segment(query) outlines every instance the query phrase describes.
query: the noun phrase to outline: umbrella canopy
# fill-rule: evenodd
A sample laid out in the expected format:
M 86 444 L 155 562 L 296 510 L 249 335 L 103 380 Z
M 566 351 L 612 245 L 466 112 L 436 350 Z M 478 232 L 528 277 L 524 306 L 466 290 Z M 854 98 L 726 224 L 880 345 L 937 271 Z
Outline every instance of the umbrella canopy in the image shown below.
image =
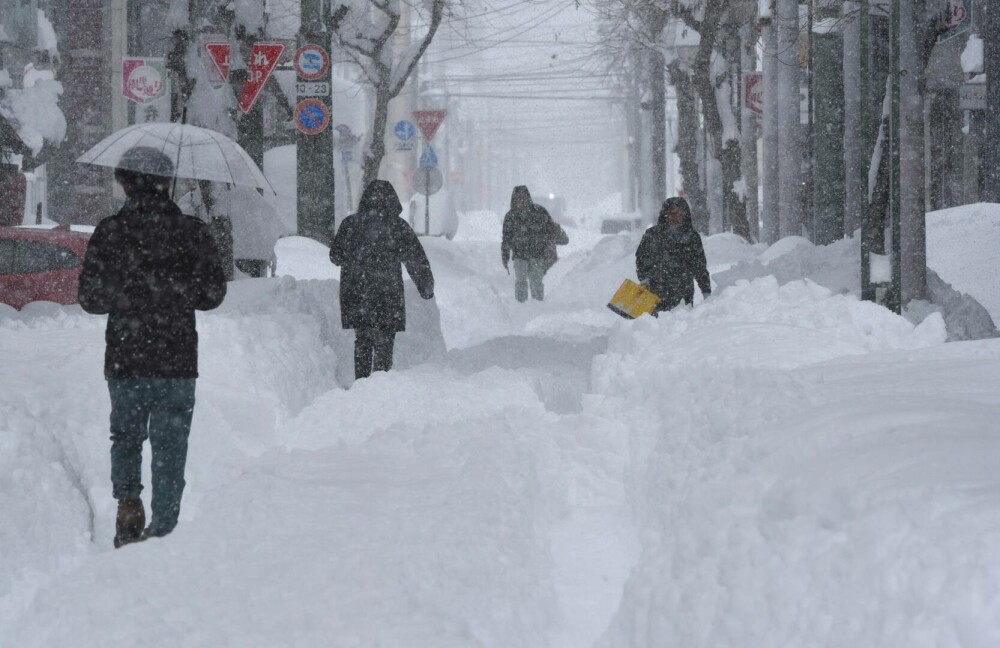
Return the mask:
M 118 131 L 107 137 L 80 157 L 76 162 L 117 168 L 124 153 L 136 146 L 152 147 L 163 152 L 173 163 L 176 177 L 220 182 L 241 186 L 256 187 L 274 193 L 273 189 L 259 168 L 242 147 L 227 137 L 215 131 L 187 124 L 171 123 L 149 123 L 135 125 Z M 155 174 L 155 169 L 134 168 L 129 170 Z
M 207 214 L 201 189 L 197 187 L 191 192 L 176 201 L 183 213 L 195 216 L 207 221 L 213 216 L 225 215 L 231 219 L 233 231 L 233 253 L 235 259 L 271 259 L 275 256 L 274 249 L 277 240 L 283 236 L 294 233 L 287 228 L 266 196 L 261 196 L 255 189 L 247 187 L 233 187 L 228 189 L 214 185 L 211 192 L 214 199 L 212 214 Z

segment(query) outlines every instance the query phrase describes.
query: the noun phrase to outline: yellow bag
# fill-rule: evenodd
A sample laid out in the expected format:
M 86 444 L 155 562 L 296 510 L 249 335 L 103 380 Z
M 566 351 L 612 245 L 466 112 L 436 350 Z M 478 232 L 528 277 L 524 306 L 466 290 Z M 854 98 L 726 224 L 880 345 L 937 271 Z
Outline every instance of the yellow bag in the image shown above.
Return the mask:
M 624 318 L 634 319 L 644 314 L 651 314 L 660 301 L 659 297 L 645 287 L 630 280 L 626 279 L 615 293 L 607 307 Z

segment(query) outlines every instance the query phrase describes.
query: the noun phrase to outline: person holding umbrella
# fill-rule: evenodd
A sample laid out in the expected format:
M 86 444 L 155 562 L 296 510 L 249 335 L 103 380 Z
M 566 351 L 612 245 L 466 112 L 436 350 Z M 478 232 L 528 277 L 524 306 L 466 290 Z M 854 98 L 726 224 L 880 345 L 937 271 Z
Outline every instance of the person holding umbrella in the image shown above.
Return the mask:
M 101 220 L 90 240 L 79 282 L 79 302 L 86 312 L 107 315 L 105 370 L 111 401 L 111 477 L 114 496 L 118 502 L 114 547 L 170 533 L 177 524 L 185 481 L 184 474 L 198 368 L 198 343 L 194 311 L 216 309 L 226 296 L 226 283 L 220 255 L 206 225 L 199 219 L 183 215 L 168 193 L 176 171 L 173 162 L 159 149 L 141 145 L 128 149 L 120 158 L 114 176 L 125 192 L 126 202 L 118 214 Z M 151 521 L 147 528 L 141 493 L 141 451 L 147 437 L 152 447 L 152 478 Z
M 355 379 L 367 378 L 374 371 L 387 371 L 392 368 L 395 333 L 405 330 L 406 317 L 401 265 L 405 267 L 423 299 L 431 299 L 434 294 L 434 279 L 428 258 L 416 235 L 408 223 L 400 217 L 402 206 L 392 185 L 385 180 L 375 180 L 366 187 L 356 213 L 347 217 L 340 226 L 330 248 L 331 263 L 342 267 L 340 289 L 342 327 L 355 330 Z

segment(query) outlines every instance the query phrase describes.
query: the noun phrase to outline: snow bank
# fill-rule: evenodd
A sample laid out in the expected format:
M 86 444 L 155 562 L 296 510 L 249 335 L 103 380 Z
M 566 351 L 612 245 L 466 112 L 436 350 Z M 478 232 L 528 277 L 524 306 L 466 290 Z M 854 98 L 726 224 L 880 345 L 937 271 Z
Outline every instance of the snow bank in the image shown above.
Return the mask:
M 278 279 L 265 279 L 230 283 L 230 294 L 218 311 L 221 315 L 229 312 L 241 316 L 252 315 L 282 321 L 289 334 L 300 324 L 296 324 L 303 315 L 316 323 L 315 335 L 309 335 L 308 339 L 320 343 L 332 351 L 339 360 L 336 369 L 337 384 L 349 386 L 353 381 L 353 359 L 354 331 L 341 328 L 339 293 L 339 282 L 332 280 L 297 281 L 289 276 Z M 441 331 L 440 316 L 435 300 L 422 300 L 411 282 L 404 281 L 407 318 L 407 330 L 396 335 L 394 367 L 406 369 L 440 356 L 446 351 Z M 253 358 L 256 344 L 244 352 Z
M 1000 339 L 946 344 L 945 318 L 928 305 L 915 324 L 852 294 L 849 281 L 858 259 L 847 245 L 775 247 L 766 267 L 757 259 L 765 250 L 724 234 L 704 239 L 718 285 L 709 299 L 653 318 L 625 321 L 604 308 L 611 289 L 632 273 L 639 232 L 610 237 L 570 230 L 571 243 L 546 279 L 546 301 L 517 304 L 486 215 L 462 240 L 423 239 L 436 276 L 436 301 L 421 301 L 406 281 L 410 329 L 397 343 L 397 369 L 340 389 L 351 369 L 352 334 L 340 329 L 336 274 L 324 246 L 296 236 L 278 242 L 279 278 L 234 282 L 222 308 L 199 316 L 202 356 L 182 523 L 170 537 L 113 551 L 107 432 L 108 400 L 101 374 L 104 319 L 50 303 L 0 311 L 0 520 L 0 637 L 17 648 L 88 645 L 211 646 L 296 645 L 494 647 L 668 646 L 766 648 L 774 646 L 994 646 L 1000 644 L 1000 479 L 995 468 L 1000 451 Z
M 936 313 L 917 327 L 884 309 L 802 280 L 780 286 L 773 277 L 729 286 L 700 307 L 622 324 L 612 337 L 608 353 L 595 361 L 593 382 L 602 399 L 591 407 L 629 427 L 636 471 L 630 496 L 643 546 L 619 609 L 599 646 L 987 646 L 997 642 L 1000 631 L 992 619 L 1000 607 L 997 589 L 1000 509 L 984 495 L 1000 486 L 995 466 L 1000 440 L 994 433 L 1000 410 L 995 375 L 1000 348 L 994 341 L 943 346 L 945 327 Z
M 502 236 L 503 215 L 490 211 L 479 211 L 475 212 L 462 212 L 459 216 L 459 226 L 454 240 L 459 242 L 464 241 L 494 241 L 499 246 Z
M 742 281 L 771 276 L 782 284 L 803 279 L 808 279 L 829 289 L 834 293 L 860 296 L 860 242 L 858 238 L 842 239 L 826 246 L 816 246 L 802 237 L 785 237 L 754 258 L 744 259 L 724 270 L 712 273 L 712 281 L 723 287 Z M 954 276 L 979 294 L 993 299 L 997 292 L 989 274 L 969 272 L 972 267 L 981 268 L 998 256 L 995 250 L 972 242 L 969 231 L 982 233 L 975 240 L 989 240 L 996 237 L 990 232 L 991 222 L 980 218 L 976 224 L 968 221 L 976 218 L 967 207 L 954 210 L 963 218 L 950 235 L 946 227 L 935 225 L 935 219 L 928 215 L 928 264 L 932 269 L 938 263 L 952 271 Z M 950 341 L 981 339 L 998 336 L 997 330 L 987 313 L 972 296 L 961 294 L 929 271 L 928 285 L 931 301 L 928 305 L 913 304 L 908 312 L 910 317 L 921 318 L 932 312 L 939 312 L 946 322 Z M 962 269 L 960 258 L 974 258 Z M 1000 218 L 996 224 L 1000 228 Z
M 0 308 L 0 351 L 5 365 L 0 384 L 0 519 L 20 522 L 0 525 L 0 628 L 48 578 L 98 550 L 91 539 L 113 536 L 114 501 L 110 494 L 107 428 L 110 406 L 103 374 L 105 317 L 85 315 L 80 308 L 37 302 L 20 311 Z M 197 516 L 206 491 L 237 477 L 247 459 L 283 443 L 281 426 L 320 394 L 353 381 L 353 333 L 340 329 L 337 281 L 297 281 L 285 278 L 231 282 L 225 303 L 216 311 L 198 314 L 200 373 L 187 473 L 188 489 L 181 521 Z M 411 367 L 445 352 L 435 304 L 418 298 L 415 289 L 407 291 L 409 331 L 397 337 L 396 362 L 399 368 Z M 47 354 L 40 360 L 33 339 L 46 338 Z
M 980 203 L 927 213 L 927 241 L 928 265 L 935 270 L 942 280 L 956 289 L 973 297 L 987 309 L 995 322 L 1000 322 L 1000 226 L 1000 204 Z

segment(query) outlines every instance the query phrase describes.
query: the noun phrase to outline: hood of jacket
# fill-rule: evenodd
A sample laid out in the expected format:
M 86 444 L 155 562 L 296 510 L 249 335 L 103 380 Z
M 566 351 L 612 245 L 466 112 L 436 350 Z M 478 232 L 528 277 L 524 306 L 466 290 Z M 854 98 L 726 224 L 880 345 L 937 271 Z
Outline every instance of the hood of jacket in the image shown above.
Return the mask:
M 363 216 L 373 211 L 392 217 L 398 217 L 403 211 L 401 203 L 395 190 L 389 182 L 384 180 L 373 180 L 366 188 L 361 198 L 358 209 L 358 213 Z
M 512 192 L 510 208 L 513 211 L 531 209 L 533 202 L 530 193 L 527 187 L 523 185 L 515 187 Z
M 682 224 L 678 229 L 680 231 L 694 231 L 692 216 L 690 206 L 684 198 L 678 197 L 673 197 L 665 200 L 661 207 L 658 218 L 658 222 L 669 228 L 668 219 L 668 213 L 674 209 L 678 209 L 684 212 L 684 220 Z

